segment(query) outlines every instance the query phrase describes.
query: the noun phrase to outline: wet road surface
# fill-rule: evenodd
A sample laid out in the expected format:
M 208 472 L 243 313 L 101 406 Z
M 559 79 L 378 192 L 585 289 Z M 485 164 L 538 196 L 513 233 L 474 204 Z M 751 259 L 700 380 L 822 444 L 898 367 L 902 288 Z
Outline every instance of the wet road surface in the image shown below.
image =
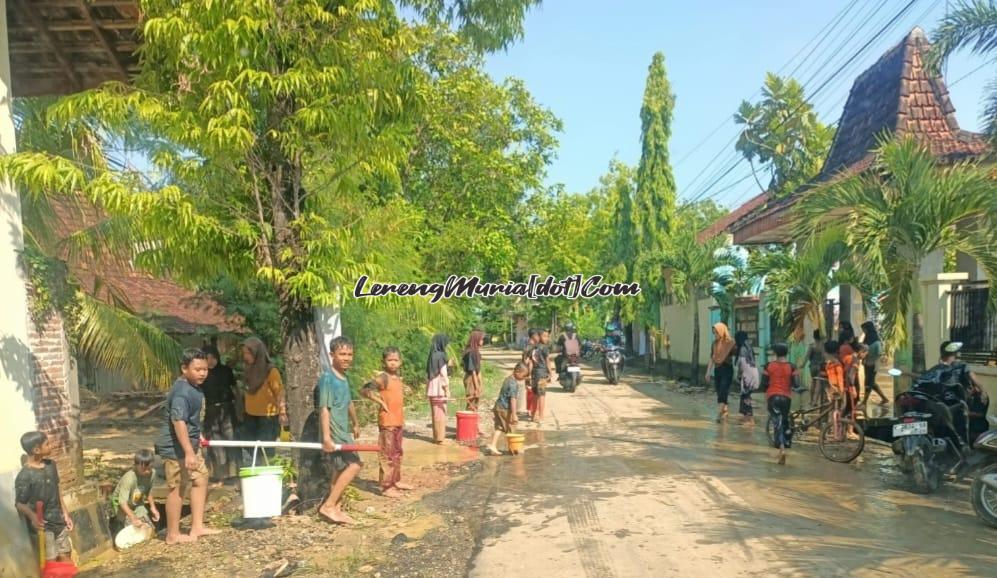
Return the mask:
M 972 513 L 966 485 L 948 484 L 932 497 L 910 493 L 892 464 L 888 449 L 871 444 L 854 464 L 838 464 L 822 459 L 815 444 L 796 443 L 785 466 L 776 465 L 774 452 L 765 444 L 763 394 L 755 395 L 756 427 L 740 426 L 733 411 L 729 424 L 716 425 L 714 400 L 704 394 L 686 395 L 631 371 L 620 385 L 610 386 L 593 367 L 586 369 L 583 385 L 572 395 L 552 386 L 548 394 L 548 415 L 542 431 L 523 421 L 519 430 L 527 435 L 524 455 L 485 458 L 484 471 L 472 480 L 486 502 L 468 575 L 485 577 L 534 576 L 584 576 L 588 578 L 636 576 L 997 576 L 997 532 L 982 525 Z M 508 370 L 517 354 L 492 350 L 485 357 Z

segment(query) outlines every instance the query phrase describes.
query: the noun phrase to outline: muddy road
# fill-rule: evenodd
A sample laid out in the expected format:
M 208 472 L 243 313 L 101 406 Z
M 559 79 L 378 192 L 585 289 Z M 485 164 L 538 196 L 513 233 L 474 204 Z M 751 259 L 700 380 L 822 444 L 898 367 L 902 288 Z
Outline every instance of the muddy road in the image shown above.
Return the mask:
M 449 490 L 451 506 L 462 503 L 468 521 L 449 544 L 465 551 L 469 539 L 475 543 L 465 567 L 455 565 L 451 554 L 446 574 L 504 578 L 515 575 L 609 577 L 638 576 L 896 576 L 994 576 L 997 568 L 997 532 L 984 527 L 972 513 L 966 486 L 950 484 L 928 498 L 909 492 L 890 463 L 889 449 L 870 444 L 856 463 L 845 465 L 824 461 L 814 444 L 801 443 L 792 448 L 787 466 L 777 465 L 773 451 L 765 445 L 763 395 L 755 396 L 757 426 L 741 426 L 733 416 L 727 425 L 714 424 L 715 406 L 706 393 L 688 394 L 631 372 L 620 386 L 610 386 L 592 366 L 577 393 L 567 394 L 552 386 L 548 394 L 548 417 L 541 432 L 525 421 L 526 451 L 522 456 L 484 457 L 481 471 Z M 514 352 L 486 352 L 489 360 L 509 369 L 516 358 Z M 418 566 L 402 566 L 416 576 Z

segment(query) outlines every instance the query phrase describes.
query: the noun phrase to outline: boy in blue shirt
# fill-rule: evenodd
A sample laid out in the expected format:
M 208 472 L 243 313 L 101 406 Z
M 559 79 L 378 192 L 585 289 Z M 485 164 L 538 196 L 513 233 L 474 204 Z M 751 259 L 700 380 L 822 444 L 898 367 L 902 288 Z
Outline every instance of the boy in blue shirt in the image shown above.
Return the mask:
M 332 369 L 322 373 L 314 393 L 315 409 L 318 414 L 324 452 L 333 454 L 329 456 L 334 472 L 330 481 L 330 493 L 319 509 L 320 517 L 336 524 L 351 524 L 355 521 L 342 510 L 342 497 L 345 490 L 359 472 L 362 464 L 357 452 L 334 452 L 334 444 L 353 444 L 359 435 L 359 427 L 346 373 L 352 365 L 354 353 L 353 343 L 343 336 L 332 339 L 329 346 Z

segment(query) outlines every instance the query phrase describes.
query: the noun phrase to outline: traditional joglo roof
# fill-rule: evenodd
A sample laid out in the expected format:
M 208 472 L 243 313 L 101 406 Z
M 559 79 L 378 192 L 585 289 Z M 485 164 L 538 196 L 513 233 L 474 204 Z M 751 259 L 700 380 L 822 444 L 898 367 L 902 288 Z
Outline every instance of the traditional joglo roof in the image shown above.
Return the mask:
M 784 198 L 777 200 L 767 192 L 760 194 L 701 232 L 701 237 L 713 236 L 724 231 L 732 233 L 736 244 L 781 243 L 788 239 L 787 227 L 790 208 L 807 188 L 846 174 L 853 174 L 867 169 L 872 163 L 877 140 L 880 135 L 911 136 L 926 146 L 938 158 L 949 161 L 980 155 L 987 151 L 988 146 L 983 136 L 960 129 L 943 77 L 929 73 L 926 60 L 930 45 L 922 29 L 916 27 L 900 43 L 889 50 L 875 63 L 856 78 L 847 99 L 831 149 L 821 171 L 813 181 Z

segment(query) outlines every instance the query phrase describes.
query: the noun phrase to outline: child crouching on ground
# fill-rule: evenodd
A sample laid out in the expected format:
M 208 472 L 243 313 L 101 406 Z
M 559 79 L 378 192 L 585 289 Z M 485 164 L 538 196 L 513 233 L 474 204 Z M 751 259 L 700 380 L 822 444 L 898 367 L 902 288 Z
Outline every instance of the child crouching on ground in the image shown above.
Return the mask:
M 160 514 L 151 495 L 154 475 L 152 464 L 153 460 L 153 453 L 147 449 L 137 451 L 134 457 L 133 468 L 125 473 L 119 481 L 113 494 L 116 505 L 116 515 L 119 522 L 124 525 L 129 524 L 139 528 L 142 524 L 151 525 L 160 519 Z
M 379 479 L 382 494 L 389 497 L 401 497 L 399 490 L 411 490 L 413 487 L 400 481 L 401 475 L 402 446 L 404 421 L 404 385 L 399 375 L 400 367 L 402 363 L 399 348 L 389 347 L 383 351 L 382 362 L 384 371 L 364 387 L 361 395 L 381 405 L 378 417 L 380 454 L 379 459 L 380 472 Z
M 787 360 L 789 351 L 787 344 L 777 343 L 771 347 L 777 359 L 768 363 L 765 369 L 765 374 L 768 378 L 768 387 L 766 391 L 766 399 L 770 415 L 778 417 L 773 429 L 773 444 L 779 451 L 778 463 L 783 466 L 786 461 L 786 449 L 791 448 L 792 432 L 792 425 L 789 418 L 790 414 L 792 391 L 797 387 L 798 372 L 795 366 Z
M 71 561 L 72 545 L 69 534 L 73 529 L 73 522 L 65 506 L 59 484 L 59 476 L 55 463 L 49 459 L 52 449 L 50 441 L 43 432 L 31 431 L 23 435 L 19 441 L 28 458 L 23 468 L 15 477 L 15 505 L 18 513 L 26 519 L 35 531 L 44 529 L 45 537 L 45 560 L 56 560 L 60 562 Z M 38 520 L 36 513 L 37 502 L 42 502 L 42 521 Z
M 494 431 L 491 443 L 487 449 L 493 456 L 501 453 L 497 448 L 497 443 L 500 436 L 504 434 L 512 433 L 518 420 L 517 413 L 517 399 L 520 385 L 526 378 L 528 374 L 528 366 L 520 361 L 515 367 L 513 372 L 503 383 L 497 399 L 493 408 L 494 426 Z

